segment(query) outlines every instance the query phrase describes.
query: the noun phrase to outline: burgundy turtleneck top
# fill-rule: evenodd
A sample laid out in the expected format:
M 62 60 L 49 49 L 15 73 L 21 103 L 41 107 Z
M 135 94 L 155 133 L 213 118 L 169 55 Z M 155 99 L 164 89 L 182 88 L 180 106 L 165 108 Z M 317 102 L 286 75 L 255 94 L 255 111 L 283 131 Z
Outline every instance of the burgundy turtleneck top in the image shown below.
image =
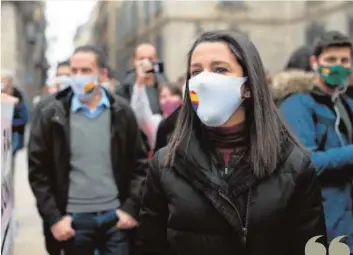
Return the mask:
M 207 127 L 208 132 L 208 136 L 210 141 L 216 148 L 220 149 L 223 154 L 224 162 L 227 165 L 230 159 L 231 154 L 236 147 L 243 147 L 247 136 L 245 128 L 245 121 L 237 124 L 233 126 L 227 127 Z

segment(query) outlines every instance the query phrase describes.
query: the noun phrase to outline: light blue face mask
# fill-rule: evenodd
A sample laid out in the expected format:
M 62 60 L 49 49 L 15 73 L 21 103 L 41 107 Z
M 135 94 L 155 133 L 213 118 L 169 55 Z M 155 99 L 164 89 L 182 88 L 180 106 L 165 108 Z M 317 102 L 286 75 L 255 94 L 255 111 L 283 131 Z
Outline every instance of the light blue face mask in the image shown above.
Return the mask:
M 71 78 L 72 82 L 71 87 L 73 91 L 78 97 L 80 101 L 87 101 L 91 99 L 94 94 L 94 93 L 98 87 L 98 75 L 94 74 L 96 75 L 79 75 L 71 76 Z

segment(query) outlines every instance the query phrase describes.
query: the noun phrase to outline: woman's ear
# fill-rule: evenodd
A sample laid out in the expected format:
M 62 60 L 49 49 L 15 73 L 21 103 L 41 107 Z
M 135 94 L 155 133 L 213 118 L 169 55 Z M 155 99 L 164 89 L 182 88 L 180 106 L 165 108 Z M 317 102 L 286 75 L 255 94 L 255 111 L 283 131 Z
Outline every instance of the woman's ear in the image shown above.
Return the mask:
M 243 94 L 243 98 L 250 98 L 251 97 L 251 93 L 249 89 L 246 89 Z
M 251 92 L 247 85 L 245 84 L 244 84 L 241 89 L 242 97 L 243 98 L 250 98 L 251 96 Z

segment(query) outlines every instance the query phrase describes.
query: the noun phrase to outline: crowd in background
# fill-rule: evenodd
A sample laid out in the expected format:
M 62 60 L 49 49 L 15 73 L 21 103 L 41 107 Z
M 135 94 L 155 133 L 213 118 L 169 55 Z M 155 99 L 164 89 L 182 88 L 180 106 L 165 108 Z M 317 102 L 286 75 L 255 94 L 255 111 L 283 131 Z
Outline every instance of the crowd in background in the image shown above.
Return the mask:
M 45 87 L 43 95 L 35 98 L 28 149 L 29 179 L 43 223 L 48 253 L 52 255 L 67 254 L 184 254 L 284 254 L 293 255 L 304 254 L 306 241 L 315 236 L 324 236 L 320 240 L 325 246 L 336 237 L 346 235 L 342 240 L 353 251 L 353 45 L 347 36 L 337 31 L 326 32 L 311 45 L 304 45 L 295 50 L 283 70 L 272 74 L 265 69 L 254 45 L 242 34 L 217 31 L 203 33 L 195 42 L 188 56 L 187 71 L 175 82 L 169 81 L 154 46 L 146 42 L 137 46 L 133 57 L 133 67 L 123 79 L 118 79 L 108 65 L 107 57 L 99 47 L 88 45 L 77 48 L 69 60 L 57 64 L 56 76 Z M 18 99 L 14 112 L 12 146 L 14 154 L 24 147 L 24 132 L 29 116 L 23 94 L 16 88 L 12 73 L 2 71 L 2 92 Z

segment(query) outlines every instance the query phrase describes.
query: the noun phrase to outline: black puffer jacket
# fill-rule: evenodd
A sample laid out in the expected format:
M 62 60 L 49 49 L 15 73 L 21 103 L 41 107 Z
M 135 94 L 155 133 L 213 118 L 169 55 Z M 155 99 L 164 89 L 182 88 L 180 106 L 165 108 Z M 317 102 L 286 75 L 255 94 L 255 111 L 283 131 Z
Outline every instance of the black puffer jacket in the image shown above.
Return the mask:
M 208 157 L 201 150 L 194 137 L 187 149 L 177 157 L 174 165 L 171 169 L 164 166 L 164 160 L 167 150 L 163 149 L 157 152 L 151 164 L 145 185 L 140 216 L 140 224 L 137 232 L 136 247 L 138 255 L 235 255 L 304 255 L 306 241 L 315 236 L 324 235 L 320 240 L 326 246 L 326 234 L 320 190 L 318 186 L 314 170 L 311 166 L 309 158 L 297 147 L 290 142 L 284 143 L 282 159 L 275 172 L 270 176 L 260 179 L 256 178 L 249 170 L 249 163 L 241 152 L 232 156 L 228 169 L 233 169 L 229 175 L 225 175 L 215 164 L 208 163 Z
M 156 141 L 154 149 L 154 153 L 156 152 L 167 145 L 172 135 L 175 128 L 178 117 L 178 115 L 180 111 L 180 107 L 177 109 L 170 115 L 166 118 L 161 121 L 158 127 L 156 137 Z

